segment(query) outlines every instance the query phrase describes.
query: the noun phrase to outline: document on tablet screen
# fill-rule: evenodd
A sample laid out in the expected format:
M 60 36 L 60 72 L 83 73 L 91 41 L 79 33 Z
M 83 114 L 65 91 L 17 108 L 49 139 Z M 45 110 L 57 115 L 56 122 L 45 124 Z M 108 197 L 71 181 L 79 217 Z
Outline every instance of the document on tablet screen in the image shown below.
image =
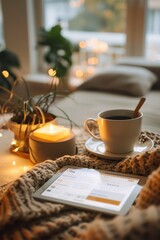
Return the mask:
M 52 198 L 55 200 L 60 200 L 71 203 L 75 203 L 86 206 L 90 206 L 94 208 L 100 208 L 109 210 L 114 211 L 120 211 L 130 196 L 134 191 L 138 184 L 140 178 L 121 175 L 113 174 L 103 171 L 93 169 L 83 168 L 75 168 L 69 167 L 55 180 L 43 191 L 41 193 L 42 197 Z

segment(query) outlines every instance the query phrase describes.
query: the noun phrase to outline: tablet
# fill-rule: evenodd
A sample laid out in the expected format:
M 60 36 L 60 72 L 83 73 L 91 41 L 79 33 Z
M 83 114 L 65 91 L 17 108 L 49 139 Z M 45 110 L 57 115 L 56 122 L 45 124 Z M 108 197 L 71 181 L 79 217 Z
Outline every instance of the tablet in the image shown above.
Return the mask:
M 104 213 L 118 215 L 122 215 L 126 214 L 134 202 L 137 196 L 141 190 L 146 181 L 145 177 L 135 175 L 118 173 L 101 170 L 71 166 L 66 166 L 61 169 L 33 194 L 33 197 L 37 199 L 44 200 L 66 204 L 76 207 L 85 209 L 92 210 Z

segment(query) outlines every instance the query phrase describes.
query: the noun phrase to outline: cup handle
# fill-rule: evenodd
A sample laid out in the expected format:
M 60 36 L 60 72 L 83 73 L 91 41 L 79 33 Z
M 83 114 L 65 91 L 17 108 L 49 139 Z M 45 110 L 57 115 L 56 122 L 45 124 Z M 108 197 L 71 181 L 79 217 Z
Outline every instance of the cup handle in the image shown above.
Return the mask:
M 101 138 L 95 135 L 93 135 L 95 134 L 91 132 L 88 126 L 88 121 L 92 121 L 96 123 L 97 123 L 97 120 L 92 118 L 89 118 L 84 121 L 84 126 L 88 133 L 94 138 L 98 140 L 101 140 Z

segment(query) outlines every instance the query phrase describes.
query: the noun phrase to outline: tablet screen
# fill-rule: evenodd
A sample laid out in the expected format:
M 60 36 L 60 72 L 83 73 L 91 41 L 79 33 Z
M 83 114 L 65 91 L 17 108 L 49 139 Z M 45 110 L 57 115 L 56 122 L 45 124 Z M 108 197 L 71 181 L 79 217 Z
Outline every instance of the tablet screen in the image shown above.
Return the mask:
M 99 170 L 84 168 L 66 167 L 56 179 L 50 180 L 50 183 L 43 189 L 38 193 L 38 196 L 45 199 L 52 200 L 57 202 L 67 203 L 71 205 L 83 207 L 104 212 L 113 213 L 126 213 L 134 201 L 139 192 L 141 188 L 139 184 L 141 177 L 138 176 L 119 174 Z

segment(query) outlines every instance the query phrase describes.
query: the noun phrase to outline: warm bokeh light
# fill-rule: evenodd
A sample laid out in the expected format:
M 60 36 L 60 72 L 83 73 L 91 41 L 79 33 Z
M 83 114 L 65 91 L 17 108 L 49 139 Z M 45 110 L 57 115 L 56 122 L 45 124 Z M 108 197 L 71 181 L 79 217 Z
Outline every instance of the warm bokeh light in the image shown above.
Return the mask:
M 92 58 L 88 58 L 88 64 L 93 65 L 97 65 L 99 62 L 98 58 L 94 57 L 90 57 Z
M 93 39 L 88 39 L 86 42 L 87 48 L 91 50 L 92 52 L 101 53 L 105 53 L 108 49 L 108 44 L 105 42 L 97 40 L 99 39 L 91 38 Z
M 2 73 L 5 78 L 8 78 L 9 76 L 9 72 L 7 70 L 3 70 Z
M 13 139 L 11 143 L 13 145 L 15 145 L 17 141 L 14 139 Z
M 16 165 L 16 161 L 14 161 L 12 163 L 14 167 Z
M 24 141 L 23 140 L 19 141 L 15 139 L 13 139 L 11 143 L 12 148 L 12 152 L 16 152 L 15 153 L 20 151 L 21 147 L 22 149 L 24 145 Z
M 49 69 L 48 72 L 48 74 L 52 77 L 56 76 L 56 72 L 57 74 L 56 70 L 52 69 Z
M 81 48 L 85 48 L 87 45 L 88 44 L 84 41 L 80 41 L 79 44 L 80 49 Z
M 80 70 L 76 70 L 75 73 L 76 77 L 81 78 L 85 77 L 84 76 L 84 75 L 83 71 L 79 69 Z

